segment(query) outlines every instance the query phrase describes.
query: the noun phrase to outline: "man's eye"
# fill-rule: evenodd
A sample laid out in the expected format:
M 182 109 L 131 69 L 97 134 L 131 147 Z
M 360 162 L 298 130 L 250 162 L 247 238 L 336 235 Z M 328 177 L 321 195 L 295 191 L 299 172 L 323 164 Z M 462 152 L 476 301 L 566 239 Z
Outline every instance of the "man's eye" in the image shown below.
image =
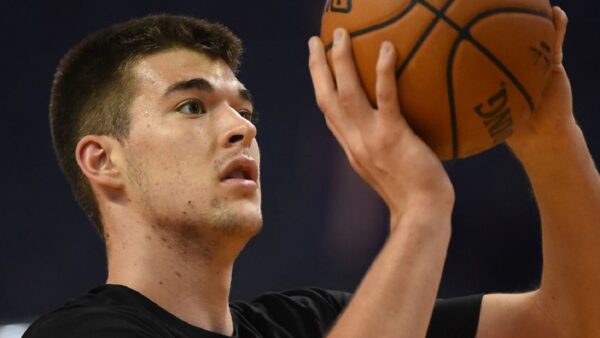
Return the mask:
M 176 111 L 177 111 L 183 114 L 190 115 L 198 115 L 206 113 L 206 110 L 202 102 L 197 100 L 191 100 L 185 102 L 177 107 Z
M 243 110 L 239 111 L 240 116 L 241 116 L 246 119 L 250 121 L 253 121 L 253 113 L 251 111 L 247 110 Z

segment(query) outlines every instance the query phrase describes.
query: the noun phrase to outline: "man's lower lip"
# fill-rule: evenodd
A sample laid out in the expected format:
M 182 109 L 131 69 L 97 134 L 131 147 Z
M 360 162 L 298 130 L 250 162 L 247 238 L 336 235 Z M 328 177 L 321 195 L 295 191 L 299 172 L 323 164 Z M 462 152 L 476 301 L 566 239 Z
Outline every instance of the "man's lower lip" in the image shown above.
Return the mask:
M 222 181 L 220 182 L 224 184 L 249 188 L 256 189 L 258 185 L 255 181 L 241 178 L 230 178 Z

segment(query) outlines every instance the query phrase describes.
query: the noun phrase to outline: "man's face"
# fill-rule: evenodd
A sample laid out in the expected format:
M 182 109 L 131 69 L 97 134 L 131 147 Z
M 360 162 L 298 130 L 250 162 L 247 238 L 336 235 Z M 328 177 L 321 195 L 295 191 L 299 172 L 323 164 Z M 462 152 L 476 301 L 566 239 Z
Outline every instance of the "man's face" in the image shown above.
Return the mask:
M 260 153 L 255 137 L 256 129 L 250 120 L 253 109 L 250 94 L 238 80 L 224 61 L 184 49 L 178 49 L 147 56 L 136 63 L 132 70 L 137 86 L 136 96 L 130 110 L 132 124 L 129 136 L 124 142 L 124 155 L 126 162 L 126 181 L 127 197 L 135 203 L 147 223 L 154 227 L 189 237 L 220 234 L 251 236 L 260 229 L 262 222 L 260 206 L 261 201 L 259 171 Z

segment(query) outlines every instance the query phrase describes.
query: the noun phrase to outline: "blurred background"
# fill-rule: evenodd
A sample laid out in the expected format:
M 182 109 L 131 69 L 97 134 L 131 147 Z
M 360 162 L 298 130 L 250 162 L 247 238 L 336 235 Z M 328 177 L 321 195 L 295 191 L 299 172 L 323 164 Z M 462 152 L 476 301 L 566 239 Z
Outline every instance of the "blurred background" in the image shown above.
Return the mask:
M 387 234 L 387 210 L 379 199 L 352 171 L 326 126 L 316 106 L 307 68 L 307 38 L 318 33 L 323 0 L 291 1 L 193 1 L 173 0 L 115 1 L 66 1 L 4 0 L 0 6 L 2 44 L 0 150 L 0 325 L 24 323 L 0 328 L 0 337 L 16 336 L 36 317 L 104 282 L 106 271 L 102 245 L 92 226 L 76 204 L 54 158 L 48 126 L 47 109 L 53 72 L 62 55 L 90 32 L 114 23 L 153 13 L 168 13 L 198 16 L 227 25 L 243 39 L 246 50 L 239 78 L 253 91 L 261 118 L 258 137 L 262 152 L 264 230 L 249 245 L 240 258 L 234 273 L 232 300 L 249 300 L 262 292 L 306 286 L 316 286 L 351 291 L 356 287 Z M 457 198 L 453 221 L 453 237 L 440 291 L 441 298 L 476 293 L 527 290 L 537 286 L 541 269 L 539 219 L 528 183 L 518 163 L 503 145 L 473 158 L 445 163 L 455 186 Z M 563 1 L 552 2 L 563 7 L 570 16 L 570 26 L 565 45 L 565 64 L 572 80 L 576 115 L 586 135 L 592 154 L 597 158 L 600 154 L 599 63 L 600 3 L 595 1 Z

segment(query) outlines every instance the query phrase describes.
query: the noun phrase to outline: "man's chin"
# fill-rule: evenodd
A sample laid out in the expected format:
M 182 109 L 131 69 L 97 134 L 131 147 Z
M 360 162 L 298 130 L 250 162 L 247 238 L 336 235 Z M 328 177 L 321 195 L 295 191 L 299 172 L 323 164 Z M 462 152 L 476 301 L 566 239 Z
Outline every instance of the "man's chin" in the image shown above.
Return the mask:
M 219 215 L 212 224 L 213 225 L 213 229 L 224 234 L 225 235 L 239 237 L 253 237 L 261 231 L 262 227 L 262 214 L 254 212 L 251 213 L 247 212 L 243 213 L 239 212 L 229 211 Z

